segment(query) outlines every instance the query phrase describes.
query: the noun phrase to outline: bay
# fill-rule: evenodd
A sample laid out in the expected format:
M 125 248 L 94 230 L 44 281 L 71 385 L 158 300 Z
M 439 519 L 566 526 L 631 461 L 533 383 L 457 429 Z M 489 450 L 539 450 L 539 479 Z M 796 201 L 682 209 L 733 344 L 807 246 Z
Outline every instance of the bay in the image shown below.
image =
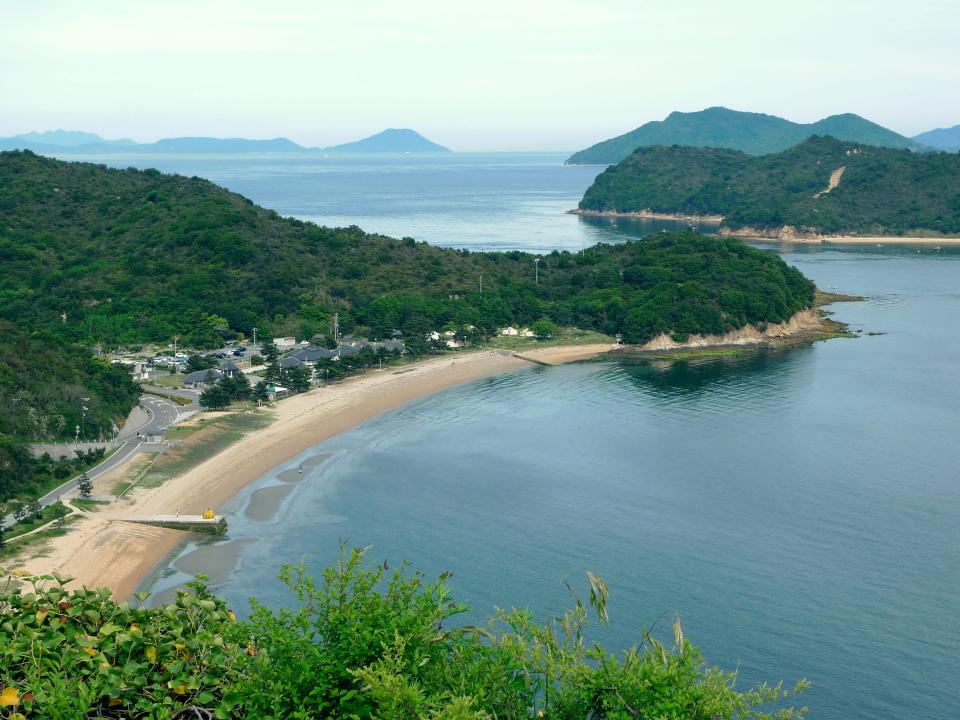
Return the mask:
M 304 559 L 317 571 L 335 558 L 340 540 L 372 548 L 374 559 L 408 560 L 431 576 L 452 569 L 455 592 L 483 617 L 495 606 L 527 605 L 543 619 L 571 601 L 562 581 L 581 586 L 587 568 L 604 576 L 611 588 L 611 627 L 596 637 L 618 648 L 637 641 L 642 624 L 667 630 L 675 612 L 709 661 L 740 670 L 743 682 L 808 676 L 814 685 L 805 697 L 814 718 L 955 718 L 960 710 L 955 695 L 960 574 L 960 486 L 958 482 L 960 253 L 951 249 L 895 247 L 794 248 L 769 246 L 825 288 L 866 296 L 864 302 L 836 304 L 829 309 L 864 336 L 722 361 L 674 363 L 591 362 L 552 368 L 531 368 L 450 389 L 388 413 L 313 448 L 262 478 L 229 503 L 230 537 L 217 545 L 187 545 L 149 583 L 160 599 L 197 567 L 196 551 L 216 566 L 215 588 L 240 610 L 250 594 L 277 606 L 291 601 L 275 578 L 279 564 Z M 174 158 L 165 168 L 211 178 L 285 214 L 474 249 L 575 249 L 600 241 L 621 242 L 664 227 L 566 216 L 599 168 L 562 168 L 557 155 L 503 155 L 435 159 L 356 159 L 322 171 L 285 158 Z M 290 470 L 303 461 L 306 473 L 292 484 Z

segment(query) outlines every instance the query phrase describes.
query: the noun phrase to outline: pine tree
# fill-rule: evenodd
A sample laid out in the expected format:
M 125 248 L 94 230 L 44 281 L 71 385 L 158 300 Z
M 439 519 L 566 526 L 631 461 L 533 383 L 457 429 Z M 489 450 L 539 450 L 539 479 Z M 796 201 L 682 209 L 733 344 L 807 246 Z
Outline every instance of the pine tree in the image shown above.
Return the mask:
M 261 353 L 268 363 L 275 362 L 279 356 L 279 350 L 275 344 L 271 341 L 266 341 L 261 346 Z
M 38 520 L 42 518 L 42 507 L 37 499 L 33 499 L 29 504 L 27 509 L 28 515 Z
M 92 497 L 93 483 L 85 471 L 78 480 L 77 486 L 81 497 L 85 499 Z
M 260 380 L 252 390 L 252 399 L 253 399 L 260 403 L 266 403 L 269 399 L 269 395 L 268 391 L 269 383 L 265 380 Z

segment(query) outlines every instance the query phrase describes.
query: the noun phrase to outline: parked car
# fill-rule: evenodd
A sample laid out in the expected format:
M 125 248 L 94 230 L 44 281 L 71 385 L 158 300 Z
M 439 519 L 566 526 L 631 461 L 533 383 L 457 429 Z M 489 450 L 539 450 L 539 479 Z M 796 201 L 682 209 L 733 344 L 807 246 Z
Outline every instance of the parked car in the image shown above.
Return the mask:
M 248 349 L 244 346 L 238 346 L 236 349 L 236 350 L 241 352 L 241 353 L 246 351 Z
M 227 356 L 227 354 L 223 352 L 220 352 L 216 354 L 216 357 L 219 359 L 225 359 Z
M 233 356 L 238 357 L 242 357 L 244 354 L 244 350 L 238 349 L 233 351 Z

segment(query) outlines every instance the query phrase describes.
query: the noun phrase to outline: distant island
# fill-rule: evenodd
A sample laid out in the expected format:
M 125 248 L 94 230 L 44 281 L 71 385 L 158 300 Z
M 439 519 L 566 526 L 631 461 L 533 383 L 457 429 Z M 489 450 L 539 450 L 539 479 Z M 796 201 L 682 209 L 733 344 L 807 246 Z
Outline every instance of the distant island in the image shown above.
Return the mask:
M 596 144 L 571 156 L 566 162 L 570 164 L 614 164 L 623 160 L 639 147 L 655 145 L 728 148 L 754 155 L 760 155 L 778 152 L 793 146 L 814 135 L 828 135 L 842 140 L 885 147 L 918 150 L 925 149 L 921 144 L 854 114 L 834 115 L 810 124 L 801 124 L 767 114 L 737 111 L 722 107 L 713 107 L 697 112 L 673 112 L 665 120 L 649 122 L 628 133 Z
M 756 156 L 730 149 L 656 146 L 640 148 L 623 161 L 600 174 L 584 196 L 577 211 L 586 214 L 659 214 L 680 217 L 708 217 L 720 222 L 725 230 L 768 237 L 814 238 L 825 235 L 894 236 L 940 236 L 960 234 L 960 206 L 956 190 L 960 185 L 960 154 L 916 153 L 842 141 L 828 137 L 814 137 L 780 153 Z
M 912 139 L 917 142 L 946 152 L 960 152 L 960 124 L 951 127 L 936 129 L 925 132 L 915 136 Z
M 434 153 L 438 152 L 447 153 L 452 151 L 448 148 L 434 143 L 412 129 L 395 129 L 391 128 L 359 141 L 324 148 L 329 152 L 374 153 Z
M 131 154 L 282 153 L 358 152 L 367 153 L 419 153 L 452 152 L 447 148 L 434 143 L 412 129 L 387 129 L 373 136 L 354 142 L 325 148 L 302 146 L 286 138 L 260 139 L 197 137 L 179 137 L 162 139 L 152 143 L 138 143 L 130 139 L 108 140 L 92 133 L 60 130 L 43 132 L 32 132 L 0 139 L 0 151 L 15 150 L 28 150 L 43 155 L 86 154 Z

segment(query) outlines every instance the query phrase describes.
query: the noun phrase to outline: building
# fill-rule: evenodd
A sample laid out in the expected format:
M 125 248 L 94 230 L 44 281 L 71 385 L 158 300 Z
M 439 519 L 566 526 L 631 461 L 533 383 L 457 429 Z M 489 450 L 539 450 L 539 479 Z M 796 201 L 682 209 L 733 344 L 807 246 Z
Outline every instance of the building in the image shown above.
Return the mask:
M 281 337 L 272 339 L 274 345 L 281 351 L 296 347 L 297 343 L 295 337 Z
M 185 376 L 183 383 L 185 387 L 197 390 L 201 390 L 217 383 L 222 375 L 221 371 L 217 369 L 207 369 L 193 372 Z
M 221 374 L 231 378 L 237 374 L 242 374 L 242 369 L 235 363 L 231 360 L 225 360 L 219 367 Z

